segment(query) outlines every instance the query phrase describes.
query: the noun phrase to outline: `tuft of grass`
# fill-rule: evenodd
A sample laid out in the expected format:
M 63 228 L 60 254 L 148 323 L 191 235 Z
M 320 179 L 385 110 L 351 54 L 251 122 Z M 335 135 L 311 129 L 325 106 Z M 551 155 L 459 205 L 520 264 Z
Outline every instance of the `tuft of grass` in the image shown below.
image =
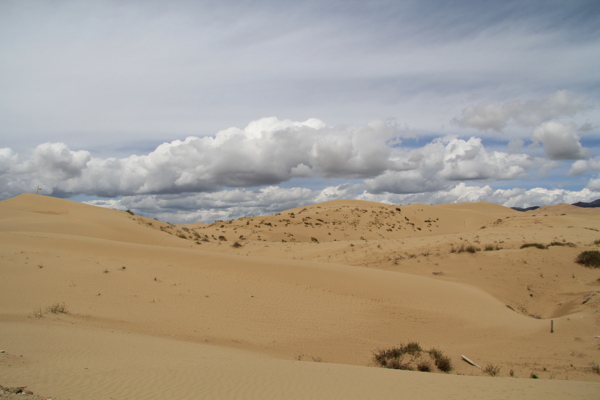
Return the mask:
M 233 248 L 238 248 L 242 247 L 242 243 L 241 245 L 238 241 L 235 241 L 232 245 Z
M 426 361 L 422 361 L 417 364 L 417 370 L 421 372 L 432 372 L 432 367 L 430 363 Z
M 434 348 L 429 351 L 430 355 L 434 360 L 434 362 L 436 366 L 440 371 L 445 372 L 449 372 L 453 369 L 450 358 L 444 355 L 443 354 L 440 350 Z
M 474 253 L 481 250 L 481 249 L 473 245 L 470 245 L 465 248 L 466 253 L 467 252 L 470 253 Z
M 47 308 L 46 310 L 51 313 L 56 314 L 60 313 L 65 314 L 69 314 L 69 312 L 67 308 L 65 303 L 61 303 L 55 303 Z
M 600 251 L 592 250 L 594 251 L 585 251 L 581 253 L 577 256 L 575 260 L 577 263 L 589 268 L 600 268 Z
M 499 373 L 501 368 L 500 367 L 493 364 L 488 364 L 483 370 L 483 372 L 491 376 L 495 376 Z
M 128 209 L 124 212 L 126 212 L 133 216 L 134 214 L 135 216 L 134 212 L 133 212 L 129 209 Z
M 537 379 L 539 378 L 537 374 L 533 372 L 531 372 L 530 377 L 532 379 Z
M 576 245 L 574 243 L 570 242 L 564 242 L 552 241 L 548 246 L 548 247 L 553 246 L 563 246 L 572 247 L 576 247 Z
M 540 249 L 545 249 L 549 248 L 545 245 L 540 243 L 524 243 L 520 248 L 522 249 L 530 247 L 534 247 Z
M 591 368 L 592 372 L 600 375 L 600 365 L 599 365 L 594 362 L 591 363 Z
M 311 237 L 311 241 L 315 243 L 319 243 L 319 240 L 317 238 L 313 237 Z

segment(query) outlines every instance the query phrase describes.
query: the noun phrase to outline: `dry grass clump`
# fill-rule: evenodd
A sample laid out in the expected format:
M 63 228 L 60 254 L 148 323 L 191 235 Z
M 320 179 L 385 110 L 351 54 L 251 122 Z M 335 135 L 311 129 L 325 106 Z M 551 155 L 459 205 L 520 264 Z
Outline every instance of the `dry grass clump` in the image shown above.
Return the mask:
M 63 314 L 68 314 L 69 312 L 67 308 L 65 303 L 61 303 L 55 303 L 52 305 L 46 308 L 47 311 L 54 314 L 62 313 Z
M 572 247 L 576 247 L 576 245 L 574 243 L 570 242 L 564 242 L 552 241 L 548 246 L 548 247 L 553 246 L 563 246 Z
M 545 245 L 540 243 L 524 243 L 520 248 L 522 249 L 530 247 L 534 247 L 540 249 L 545 249 L 549 248 Z
M 454 253 L 464 253 L 462 252 L 474 253 L 481 250 L 481 249 L 473 245 L 469 245 L 465 246 L 463 243 L 458 249 L 455 249 L 452 245 L 451 251 L 449 252 Z
M 580 264 L 590 268 L 600 268 L 600 251 L 595 250 L 591 251 L 584 251 L 577 256 L 575 261 Z
M 429 353 L 429 358 L 433 361 L 438 370 L 444 372 L 448 372 L 452 370 L 452 365 L 450 359 L 444 355 L 441 351 L 434 348 L 428 351 L 424 350 L 417 342 L 410 342 L 410 343 L 375 352 L 373 357 L 376 364 L 385 368 L 405 370 L 415 370 L 423 372 L 432 372 L 433 368 L 429 360 L 424 355 Z
M 501 368 L 500 367 L 493 364 L 488 364 L 483 370 L 483 372 L 491 376 L 495 376 L 499 373 Z

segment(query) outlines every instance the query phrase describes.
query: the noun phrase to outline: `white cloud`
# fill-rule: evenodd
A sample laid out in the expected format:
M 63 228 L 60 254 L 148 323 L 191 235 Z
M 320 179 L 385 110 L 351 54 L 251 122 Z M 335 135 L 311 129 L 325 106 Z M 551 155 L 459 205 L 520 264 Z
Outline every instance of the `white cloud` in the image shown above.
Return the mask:
M 345 185 L 327 187 L 321 190 L 312 190 L 305 188 L 291 188 L 267 187 L 254 191 L 243 189 L 226 190 L 210 193 L 171 195 L 144 195 L 128 196 L 118 200 L 98 200 L 86 202 L 94 205 L 125 210 L 131 208 L 135 213 L 173 223 L 212 222 L 216 220 L 229 220 L 247 216 L 267 215 L 289 209 L 332 200 L 355 199 L 379 202 L 398 205 L 415 203 L 434 204 L 442 204 L 458 202 L 490 202 L 510 207 L 516 206 L 524 207 L 565 203 L 571 204 L 579 201 L 590 202 L 600 197 L 600 188 L 587 188 L 577 191 L 557 189 L 534 188 L 529 190 L 521 188 L 493 190 L 490 186 L 470 186 L 462 182 L 444 190 L 427 193 L 402 194 L 384 193 L 376 194 L 362 191 L 359 186 Z
M 579 141 L 579 137 L 575 132 L 574 127 L 570 125 L 564 125 L 558 122 L 550 121 L 542 124 L 534 129 L 532 136 L 533 140 L 543 143 L 546 156 L 553 160 L 572 160 L 583 159 L 589 157 L 590 153 L 589 149 L 583 148 Z
M 600 156 L 599 156 L 586 160 L 578 160 L 573 163 L 570 170 L 569 170 L 568 174 L 572 176 L 579 176 L 591 170 L 594 171 L 600 171 Z
M 501 103 L 486 103 L 474 106 L 470 106 L 463 109 L 460 117 L 453 120 L 458 126 L 484 130 L 503 131 L 509 122 L 514 122 L 522 126 L 534 126 L 550 120 L 566 116 L 572 116 L 588 108 L 584 98 L 563 90 L 556 92 L 545 99 L 532 100 L 523 102 L 518 100 Z
M 513 179 L 523 176 L 528 170 L 544 165 L 543 161 L 524 154 L 512 154 L 495 151 L 488 151 L 483 145 L 481 139 L 472 137 L 468 140 L 455 138 L 437 139 L 421 148 L 407 152 L 397 152 L 392 155 L 390 170 L 374 178 L 365 180 L 365 188 L 372 193 L 388 192 L 393 193 L 410 193 L 429 192 L 448 189 L 453 186 L 455 181 L 482 180 L 506 180 Z
M 224 188 L 269 186 L 299 178 L 364 180 L 359 186 L 372 193 L 413 193 L 445 190 L 453 186 L 456 181 L 479 180 L 506 180 L 521 177 L 531 169 L 544 166 L 544 160 L 523 154 L 513 154 L 487 150 L 480 139 L 438 138 L 418 149 L 403 149 L 398 138 L 402 134 L 394 124 L 386 121 L 376 121 L 364 127 L 331 127 L 316 119 L 297 122 L 270 117 L 251 122 L 245 129 L 231 128 L 219 132 L 213 137 L 194 137 L 162 144 L 147 155 L 134 155 L 124 158 L 95 158 L 86 151 L 72 151 L 65 144 L 59 143 L 39 145 L 29 154 L 18 154 L 8 148 L 0 151 L 0 178 L 4 184 L 3 197 L 14 195 L 40 185 L 50 194 L 65 196 L 80 194 L 104 197 L 219 191 Z M 542 137 L 550 149 L 555 136 Z

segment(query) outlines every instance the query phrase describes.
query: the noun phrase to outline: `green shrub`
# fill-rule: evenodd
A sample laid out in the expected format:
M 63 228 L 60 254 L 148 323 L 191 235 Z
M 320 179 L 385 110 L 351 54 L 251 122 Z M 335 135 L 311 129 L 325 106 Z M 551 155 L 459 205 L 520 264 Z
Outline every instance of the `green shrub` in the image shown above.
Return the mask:
M 575 261 L 580 264 L 590 268 L 600 268 L 600 251 L 592 250 L 594 251 L 585 251 L 581 253 L 577 256 Z

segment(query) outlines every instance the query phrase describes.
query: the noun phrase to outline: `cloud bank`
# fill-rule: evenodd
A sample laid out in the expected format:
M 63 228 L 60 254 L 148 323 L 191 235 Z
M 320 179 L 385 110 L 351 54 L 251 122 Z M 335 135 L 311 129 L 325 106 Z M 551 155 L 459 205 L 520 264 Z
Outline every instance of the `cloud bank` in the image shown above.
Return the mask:
M 509 180 L 522 176 L 529 170 L 543 166 L 546 161 L 538 157 L 487 150 L 480 139 L 438 138 L 422 147 L 414 149 L 402 148 L 399 127 L 379 120 L 362 127 L 332 127 L 317 119 L 298 122 L 270 117 L 251 122 L 244 129 L 230 128 L 219 132 L 213 137 L 194 137 L 162 144 L 149 154 L 122 158 L 95 158 L 85 150 L 73 151 L 62 143 L 44 143 L 26 154 L 19 154 L 10 149 L 0 149 L 0 182 L 2 186 L 2 196 L 6 197 L 41 186 L 50 194 L 66 197 L 80 194 L 104 197 L 217 191 L 227 188 L 275 185 L 301 178 L 363 180 L 364 189 L 371 193 L 391 193 L 402 194 L 445 190 L 459 181 Z M 549 148 L 555 138 L 555 130 L 551 130 L 539 139 Z
M 253 121 L 244 128 L 234 127 L 219 131 L 213 136 L 193 137 L 162 144 L 146 154 L 123 157 L 95 157 L 87 150 L 73 150 L 63 143 L 45 143 L 21 153 L 9 148 L 0 148 L 0 197 L 6 198 L 42 187 L 43 193 L 63 197 L 84 195 L 104 199 L 92 200 L 92 204 L 124 209 L 177 222 L 210 221 L 216 219 L 229 219 L 252 214 L 262 214 L 322 201 L 353 198 L 399 204 L 409 202 L 438 203 L 462 201 L 488 201 L 511 206 L 524 206 L 564 202 L 589 201 L 600 194 L 600 180 L 590 176 L 586 189 L 578 190 L 533 188 L 511 189 L 493 189 L 490 185 L 505 181 L 522 182 L 542 176 L 565 160 L 574 160 L 568 172 L 570 176 L 583 176 L 600 171 L 598 157 L 590 158 L 591 150 L 582 146 L 574 124 L 548 120 L 565 114 L 554 107 L 560 100 L 577 98 L 565 92 L 558 92 L 547 99 L 528 102 L 513 102 L 536 116 L 529 118 L 531 124 L 543 121 L 532 129 L 529 148 L 524 148 L 524 140 L 506 142 L 504 146 L 491 148 L 479 137 L 438 136 L 419 146 L 405 144 L 413 134 L 391 120 L 378 120 L 364 126 L 331 126 L 316 118 L 303 121 L 282 120 L 272 116 Z M 536 146 L 543 146 L 543 154 L 536 154 Z

